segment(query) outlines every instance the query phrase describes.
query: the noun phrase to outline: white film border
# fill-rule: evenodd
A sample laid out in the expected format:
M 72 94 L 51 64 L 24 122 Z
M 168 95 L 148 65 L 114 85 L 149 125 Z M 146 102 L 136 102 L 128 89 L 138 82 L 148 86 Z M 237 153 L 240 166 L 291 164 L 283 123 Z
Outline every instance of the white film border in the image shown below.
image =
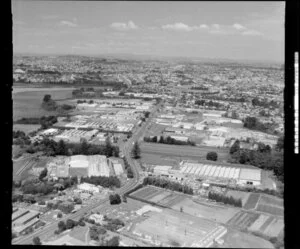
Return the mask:
M 294 124 L 295 128 L 294 133 L 294 153 L 297 154 L 299 153 L 298 150 L 299 126 L 298 128 L 299 121 L 299 81 L 298 75 L 299 69 L 299 65 L 298 56 L 299 56 L 298 52 L 295 52 L 295 62 L 294 66 L 295 78 L 294 87 L 295 92 L 294 97 L 294 119 Z

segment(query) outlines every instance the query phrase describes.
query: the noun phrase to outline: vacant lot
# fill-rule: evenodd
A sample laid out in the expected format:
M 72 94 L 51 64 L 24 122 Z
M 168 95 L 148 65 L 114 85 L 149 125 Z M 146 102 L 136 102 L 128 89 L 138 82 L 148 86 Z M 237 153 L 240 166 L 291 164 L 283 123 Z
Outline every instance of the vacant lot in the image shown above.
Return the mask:
M 227 160 L 228 156 L 228 149 L 221 149 L 212 147 L 204 146 L 199 147 L 189 146 L 174 145 L 170 145 L 155 143 L 141 143 L 141 149 L 142 153 L 147 153 L 159 155 L 165 155 L 181 157 L 187 157 L 190 159 L 201 159 L 205 158 L 207 153 L 211 151 L 214 151 L 218 153 L 218 160 L 220 161 Z
M 58 89 L 46 89 L 42 90 L 38 89 L 31 91 L 27 89 L 24 91 L 17 91 L 19 90 L 14 91 L 12 95 L 13 101 L 13 119 L 15 120 L 19 119 L 23 117 L 37 117 L 53 115 L 58 114 L 54 111 L 47 111 L 41 108 L 42 101 L 45 94 L 50 94 L 54 100 L 59 99 L 64 99 L 72 97 L 72 89 L 62 89 L 56 88 Z
M 147 153 L 142 153 L 141 155 L 141 159 L 142 163 L 152 165 L 160 165 L 171 166 L 178 165 L 179 161 L 179 159 L 171 158 L 167 158 L 166 156 L 162 155 L 153 154 Z

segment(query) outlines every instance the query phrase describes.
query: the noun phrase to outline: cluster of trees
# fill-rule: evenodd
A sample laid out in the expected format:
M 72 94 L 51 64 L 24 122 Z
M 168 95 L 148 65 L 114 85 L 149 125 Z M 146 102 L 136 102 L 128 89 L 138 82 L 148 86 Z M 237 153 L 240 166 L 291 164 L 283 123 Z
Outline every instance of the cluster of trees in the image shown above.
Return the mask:
M 19 145 L 23 146 L 25 145 L 29 145 L 31 144 L 31 140 L 30 140 L 29 136 L 27 136 L 23 131 L 19 131 L 19 130 L 17 131 L 13 131 L 13 144 L 15 145 Z
M 260 106 L 266 108 L 279 108 L 280 105 L 275 101 L 273 100 L 269 101 L 265 100 L 260 100 L 258 99 L 260 98 L 256 97 L 252 99 L 252 105 L 255 106 Z
M 84 138 L 80 144 L 69 143 L 65 143 L 62 139 L 58 142 L 57 142 L 48 138 L 44 138 L 41 142 L 36 142 L 28 147 L 26 151 L 29 153 L 34 153 L 40 151 L 44 152 L 47 156 L 65 155 L 69 156 L 74 155 L 105 155 L 108 157 L 112 156 L 117 157 L 119 156 L 119 146 L 112 146 L 109 141 L 104 145 L 100 145 L 88 144 Z
M 177 182 L 171 181 L 163 178 L 155 177 L 145 177 L 143 181 L 143 185 L 152 185 L 157 186 L 163 188 L 169 189 L 174 191 L 181 192 L 188 194 L 193 195 L 193 190 L 191 187 L 181 184 Z
M 70 229 L 74 228 L 75 226 L 79 225 L 79 222 L 77 222 L 71 219 L 68 219 L 66 222 L 62 221 L 61 220 L 58 224 L 58 230 L 54 230 L 56 231 L 53 233 L 58 234 L 59 234 L 64 231 Z
M 195 87 L 191 87 L 192 90 L 206 90 L 206 91 L 210 89 L 207 87 L 201 86 L 197 86 Z
M 244 119 L 244 127 L 249 129 L 254 130 L 260 131 L 268 133 L 274 133 L 274 129 L 276 128 L 274 123 L 263 123 L 259 121 L 256 117 L 252 117 L 248 116 Z
M 220 108 L 224 108 L 224 105 L 218 102 L 216 102 L 211 100 L 209 101 L 205 100 L 201 99 L 203 100 L 196 100 L 195 103 L 197 105 L 203 106 L 214 107 L 218 109 Z
M 206 156 L 206 159 L 209 160 L 213 161 L 217 161 L 218 157 L 218 154 L 215 152 L 208 152 Z
M 131 153 L 132 158 L 137 159 L 139 159 L 141 154 L 141 152 L 138 142 L 134 142 L 134 143 Z
M 107 223 L 102 226 L 106 229 L 114 232 L 117 231 L 117 230 L 125 225 L 123 221 L 119 219 L 115 218 L 116 219 L 110 218 L 109 218 L 106 216 L 104 216 L 104 221 Z
M 85 100 L 77 100 L 77 104 L 87 103 L 92 104 L 95 102 L 92 100 L 87 101 Z
M 59 200 L 60 201 L 54 202 L 48 202 L 47 204 L 47 208 L 55 210 L 57 209 L 66 214 L 68 214 L 72 212 L 74 208 L 74 204 L 68 201 L 67 202 L 63 202 Z
M 13 194 L 12 197 L 12 202 L 17 202 L 17 201 L 21 202 L 25 202 L 33 204 L 34 203 L 36 203 L 36 201 L 35 197 L 31 194 Z
M 50 94 L 48 94 L 44 95 L 44 96 L 42 104 L 42 108 L 48 111 L 55 111 L 57 107 L 57 104 L 56 103 L 52 98 Z
M 159 140 L 157 136 L 153 136 L 152 138 L 148 137 L 144 137 L 144 141 L 147 142 L 160 143 L 164 144 L 181 145 L 188 145 L 195 146 L 195 143 L 192 141 L 188 140 L 187 142 L 183 141 L 177 140 L 169 136 L 168 135 L 165 139 L 163 136 L 160 136 Z
M 90 177 L 83 177 L 81 178 L 81 182 L 84 182 L 96 185 L 96 186 L 99 185 L 105 188 L 117 187 L 118 189 L 121 185 L 120 180 L 115 176 L 108 176 L 110 177 L 102 176 L 92 176 Z
M 284 171 L 283 164 L 284 166 L 283 157 L 283 138 L 279 138 L 276 146 L 274 151 L 272 151 L 271 147 L 262 143 L 258 144 L 258 150 L 241 149 L 239 139 L 234 143 L 230 149 L 231 158 L 228 162 L 234 163 L 247 164 L 251 165 L 267 170 L 272 170 L 279 180 L 282 181 L 284 180 Z
M 128 162 L 126 156 L 124 159 L 125 170 L 127 171 L 127 177 L 130 178 L 134 178 L 134 175 L 132 170 Z
M 42 244 L 39 237 L 34 237 L 32 241 L 33 241 L 33 245 L 42 245 Z
M 54 183 L 52 182 L 41 182 L 37 183 L 29 182 L 25 184 L 21 187 L 23 193 L 26 194 L 41 194 L 46 195 L 52 192 L 53 192 L 54 188 Z
M 121 202 L 121 198 L 119 194 L 111 194 L 109 197 L 110 203 L 111 205 L 120 204 Z
M 107 232 L 103 227 L 94 225 L 91 227 L 90 227 L 89 231 L 89 235 L 92 240 L 99 241 L 99 236 L 106 234 Z
M 41 124 L 41 128 L 44 129 L 46 129 L 53 125 L 53 124 L 57 122 L 57 117 L 55 116 L 43 116 L 40 118 L 22 118 L 14 122 L 14 123 L 19 124 Z
M 242 201 L 239 197 L 239 199 L 235 199 L 235 198 L 231 196 L 229 197 L 222 194 L 217 193 L 213 192 L 210 191 L 208 194 L 208 198 L 212 200 L 214 200 L 218 202 L 221 202 L 225 204 L 229 204 L 238 207 L 242 207 Z

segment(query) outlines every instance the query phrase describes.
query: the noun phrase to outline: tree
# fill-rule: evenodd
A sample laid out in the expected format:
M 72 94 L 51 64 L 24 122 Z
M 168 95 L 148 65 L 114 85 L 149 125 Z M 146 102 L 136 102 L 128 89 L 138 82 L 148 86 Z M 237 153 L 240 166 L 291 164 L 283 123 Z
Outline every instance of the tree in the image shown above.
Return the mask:
M 58 224 L 58 228 L 60 232 L 66 230 L 66 223 L 65 225 L 64 221 L 60 221 Z
M 206 159 L 209 160 L 213 161 L 217 161 L 218 155 L 216 152 L 208 152 L 206 156 Z
M 75 222 L 73 220 L 69 219 L 66 221 L 66 229 L 71 229 L 75 226 Z
M 57 215 L 57 218 L 62 218 L 62 213 L 60 211 Z
M 181 206 L 180 208 L 180 212 L 183 212 L 183 207 Z
M 116 204 L 120 204 L 121 202 L 121 198 L 119 194 L 113 194 L 109 196 L 110 204 L 112 205 Z
M 34 237 L 33 240 L 33 245 L 42 245 L 42 244 L 39 237 Z
M 51 99 L 51 95 L 47 94 L 45 96 L 44 94 L 43 102 L 49 102 Z
M 235 110 L 233 111 L 232 112 L 232 116 L 231 114 L 232 119 L 238 119 L 239 117 L 239 116 Z
M 68 155 L 68 150 L 66 145 L 64 141 L 62 140 L 60 140 L 57 146 L 57 154 L 60 155 Z
M 284 148 L 284 135 L 283 135 L 279 137 L 277 141 L 277 145 L 276 143 L 275 148 L 277 151 L 282 151 Z
M 39 176 L 39 178 L 40 182 L 43 178 L 47 176 L 47 171 L 48 173 L 47 168 L 44 168 L 41 172 Z
M 107 242 L 107 246 L 115 247 L 119 246 L 120 239 L 119 236 L 115 236 L 113 237 L 109 240 Z
M 232 154 L 240 150 L 240 141 L 238 140 L 237 139 L 231 147 L 230 150 L 230 154 Z
M 141 153 L 139 145 L 137 142 L 135 142 L 132 149 L 131 153 L 133 158 L 136 159 L 140 158 L 140 153 Z

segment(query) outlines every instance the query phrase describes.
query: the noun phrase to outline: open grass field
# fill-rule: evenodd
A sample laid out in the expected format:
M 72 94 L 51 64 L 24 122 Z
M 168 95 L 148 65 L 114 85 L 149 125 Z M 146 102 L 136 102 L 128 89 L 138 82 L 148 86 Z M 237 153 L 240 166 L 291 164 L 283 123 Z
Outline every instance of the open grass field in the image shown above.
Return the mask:
M 261 212 L 268 213 L 273 215 L 282 216 L 284 215 L 284 211 L 283 208 L 278 207 L 278 206 L 263 204 L 258 204 L 258 207 L 257 205 L 256 210 Z
M 227 224 L 236 228 L 243 229 L 245 229 L 249 227 L 258 219 L 259 215 L 259 214 L 247 212 L 242 211 L 238 213 L 227 222 Z
M 54 100 L 59 99 L 64 99 L 72 97 L 72 89 L 64 89 L 56 88 L 54 89 L 44 89 L 42 90 L 38 89 L 30 91 L 27 89 L 24 91 L 19 90 L 13 91 L 12 97 L 13 99 L 13 120 L 19 119 L 23 117 L 37 117 L 53 115 L 58 114 L 54 111 L 47 111 L 42 109 L 41 105 L 45 94 L 50 94 Z
M 261 197 L 259 201 L 259 204 L 263 204 L 272 205 L 280 207 L 283 207 L 283 199 L 277 198 L 278 197 L 269 196 L 261 195 Z
M 156 165 L 160 165 L 171 166 L 178 165 L 179 161 L 179 159 L 173 158 L 169 158 L 165 156 L 161 155 L 146 153 L 141 153 L 141 160 L 143 164 Z
M 13 130 L 16 131 L 22 131 L 26 134 L 30 133 L 30 132 L 38 130 L 41 126 L 42 125 L 36 124 L 37 125 L 31 124 L 14 124 L 13 126 Z
M 251 193 L 249 197 L 248 198 L 247 202 L 245 203 L 244 208 L 248 210 L 250 209 L 254 209 L 256 206 L 259 200 L 260 196 L 260 194 L 256 193 Z
M 187 157 L 190 159 L 201 159 L 205 158 L 207 153 L 211 151 L 214 151 L 218 153 L 218 160 L 221 161 L 225 160 L 226 161 L 228 157 L 228 149 L 222 148 L 223 149 L 219 148 L 204 146 L 198 147 L 191 146 L 171 145 L 155 143 L 147 143 L 143 142 L 140 146 L 142 154 L 143 153 L 147 153 L 154 154 L 158 156 L 160 155 L 164 155 L 182 157 Z
M 155 243 L 156 240 L 158 244 L 162 243 L 163 246 L 172 246 L 176 245 L 188 247 L 197 242 L 207 234 L 211 231 L 217 227 L 216 223 L 208 220 L 195 217 L 183 213 L 179 213 L 172 210 L 164 210 L 160 213 L 153 212 L 149 218 L 142 222 L 135 225 L 133 233 L 142 237 L 147 237 Z
M 225 248 L 274 248 L 272 244 L 268 241 L 259 237 L 241 232 L 232 230 L 229 229 L 228 233 L 223 237 L 224 241 L 225 241 L 223 245 L 218 247 Z

